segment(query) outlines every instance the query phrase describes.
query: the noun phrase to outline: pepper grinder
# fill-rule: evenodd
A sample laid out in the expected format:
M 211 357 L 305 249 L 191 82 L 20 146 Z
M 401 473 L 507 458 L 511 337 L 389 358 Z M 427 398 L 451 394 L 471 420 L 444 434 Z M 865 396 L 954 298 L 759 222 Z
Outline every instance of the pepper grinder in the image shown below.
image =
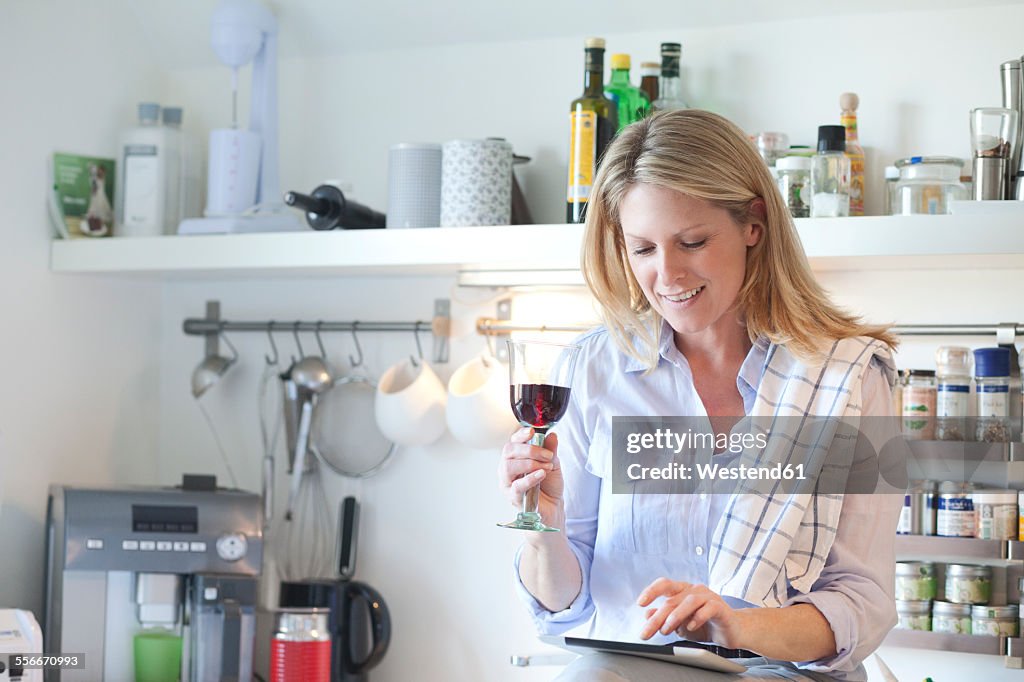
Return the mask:
M 970 113 L 973 160 L 973 199 L 978 200 L 1000 200 L 1006 198 L 1007 174 L 1011 161 L 1012 151 L 1016 143 L 1018 113 L 1015 109 L 990 107 L 972 109 Z
M 314 189 L 310 195 L 290 191 L 284 194 L 284 204 L 304 210 L 308 225 L 315 230 L 385 228 L 385 215 L 356 202 L 346 199 L 342 191 L 333 185 L 323 184 Z
M 1012 147 L 1006 175 L 1008 182 L 1004 198 L 1010 199 L 1017 198 L 1024 190 L 1018 186 L 1017 182 L 1021 161 L 1021 148 L 1024 141 L 1024 92 L 1021 67 L 1022 63 L 1020 59 L 1013 59 L 1001 64 L 1000 69 L 1002 92 L 1002 107 L 1014 110 L 1018 113 L 1016 142 Z

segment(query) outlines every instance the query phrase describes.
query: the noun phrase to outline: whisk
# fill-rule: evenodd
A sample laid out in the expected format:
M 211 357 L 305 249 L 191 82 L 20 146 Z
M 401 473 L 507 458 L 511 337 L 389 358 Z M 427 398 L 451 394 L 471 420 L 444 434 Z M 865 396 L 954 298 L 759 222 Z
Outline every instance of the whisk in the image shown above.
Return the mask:
M 332 577 L 332 563 L 334 555 L 332 543 L 334 536 L 329 504 L 325 492 L 317 456 L 307 456 L 305 468 L 290 520 L 282 519 L 276 544 L 276 556 L 282 579 L 290 581 Z

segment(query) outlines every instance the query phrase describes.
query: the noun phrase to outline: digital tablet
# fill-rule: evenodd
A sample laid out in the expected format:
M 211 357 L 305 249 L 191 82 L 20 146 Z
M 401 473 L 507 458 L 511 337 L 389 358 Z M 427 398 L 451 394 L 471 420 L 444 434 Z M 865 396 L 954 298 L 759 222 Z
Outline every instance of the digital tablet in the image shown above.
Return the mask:
M 671 644 L 659 645 L 558 636 L 540 636 L 540 641 L 580 654 L 599 652 L 624 654 L 660 660 L 676 664 L 729 673 L 741 673 L 747 670 L 745 666 L 729 658 L 756 657 L 756 653 L 743 650 L 734 650 L 687 641 L 676 642 Z

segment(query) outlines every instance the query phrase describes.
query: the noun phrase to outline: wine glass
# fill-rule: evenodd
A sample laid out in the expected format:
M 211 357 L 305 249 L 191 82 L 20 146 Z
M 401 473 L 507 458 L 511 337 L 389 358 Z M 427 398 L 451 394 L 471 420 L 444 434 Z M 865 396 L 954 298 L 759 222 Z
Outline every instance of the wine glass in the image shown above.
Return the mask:
M 508 340 L 510 384 L 510 399 L 513 412 L 521 425 L 532 427 L 535 432 L 530 441 L 531 445 L 542 447 L 547 433 L 564 415 L 568 407 L 570 392 L 579 346 L 544 342 L 515 342 Z M 557 528 L 550 527 L 544 524 L 538 511 L 540 488 L 539 483 L 524 494 L 521 510 L 513 522 L 498 525 L 502 527 L 543 532 L 558 532 Z

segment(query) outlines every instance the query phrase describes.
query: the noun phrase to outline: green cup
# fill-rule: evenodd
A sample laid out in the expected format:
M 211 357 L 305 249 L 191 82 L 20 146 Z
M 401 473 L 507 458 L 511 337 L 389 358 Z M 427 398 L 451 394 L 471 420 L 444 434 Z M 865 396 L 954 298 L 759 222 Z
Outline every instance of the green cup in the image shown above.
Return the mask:
M 182 637 L 165 630 L 152 630 L 138 633 L 134 638 L 134 652 L 135 682 L 179 682 L 181 669 Z

